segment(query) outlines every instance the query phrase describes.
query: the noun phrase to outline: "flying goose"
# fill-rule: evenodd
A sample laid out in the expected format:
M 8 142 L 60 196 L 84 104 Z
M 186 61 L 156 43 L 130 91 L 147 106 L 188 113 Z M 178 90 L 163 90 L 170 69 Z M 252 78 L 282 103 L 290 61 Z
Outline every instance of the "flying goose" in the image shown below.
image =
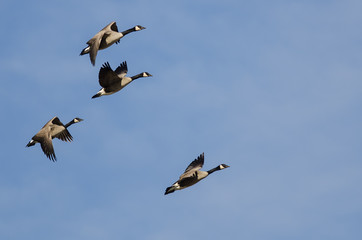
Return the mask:
M 69 142 L 73 139 L 67 128 L 71 125 L 79 122 L 84 120 L 76 117 L 71 121 L 65 125 L 60 121 L 58 117 L 54 117 L 44 125 L 42 129 L 36 134 L 32 138 L 26 146 L 27 147 L 33 146 L 37 143 L 40 143 L 42 149 L 45 155 L 52 161 L 56 161 L 56 158 L 52 142 L 52 138 L 59 138 L 60 140 Z
M 200 171 L 204 163 L 204 153 L 202 153 L 199 157 L 192 162 L 190 164 L 186 169 L 184 173 L 180 176 L 179 180 L 175 182 L 172 186 L 166 188 L 165 195 L 172 193 L 177 190 L 180 190 L 191 186 L 195 184 L 201 180 L 205 178 L 210 174 L 216 171 L 224 169 L 229 167 L 229 166 L 225 164 L 221 164 L 218 166 L 208 171 Z
M 128 70 L 126 61 L 122 62 L 118 68 L 114 71 L 113 71 L 108 62 L 104 63 L 101 68 L 99 72 L 99 83 L 103 88 L 95 94 L 92 98 L 96 98 L 105 95 L 110 95 L 119 91 L 126 86 L 131 82 L 136 79 L 143 77 L 151 77 L 152 75 L 147 72 L 144 72 L 131 77 L 127 77 L 126 75 Z
M 118 32 L 118 28 L 117 27 L 116 22 L 112 22 L 109 24 L 100 31 L 92 38 L 87 42 L 88 46 L 81 51 L 80 55 L 88 54 L 89 53 L 90 54 L 90 58 L 92 65 L 95 65 L 95 62 L 98 50 L 101 50 L 109 47 L 114 43 L 118 44 L 121 38 L 126 35 L 130 33 L 135 31 L 139 31 L 144 29 L 146 28 L 139 25 L 138 25 L 122 32 Z

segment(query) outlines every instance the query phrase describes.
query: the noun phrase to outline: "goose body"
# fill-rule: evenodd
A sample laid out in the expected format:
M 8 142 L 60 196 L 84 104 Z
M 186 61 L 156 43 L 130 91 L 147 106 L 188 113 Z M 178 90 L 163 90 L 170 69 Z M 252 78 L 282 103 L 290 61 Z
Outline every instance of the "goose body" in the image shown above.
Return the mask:
M 83 49 L 80 55 L 89 54 L 90 54 L 90 58 L 92 65 L 95 65 L 95 62 L 98 50 L 101 50 L 109 47 L 115 43 L 119 43 L 120 39 L 126 35 L 132 32 L 139 31 L 144 29 L 146 28 L 139 25 L 136 25 L 135 27 L 128 29 L 122 32 L 118 32 L 118 28 L 116 24 L 116 22 L 112 22 L 106 26 L 87 42 L 87 47 Z
M 171 186 L 167 188 L 166 187 L 165 195 L 172 193 L 177 190 L 180 190 L 191 186 L 195 184 L 205 178 L 212 173 L 216 171 L 224 169 L 229 167 L 229 166 L 225 164 L 221 164 L 218 166 L 208 171 L 202 171 L 200 170 L 202 167 L 204 163 L 204 153 L 202 153 L 199 157 L 192 162 L 190 164 L 186 169 L 184 173 L 180 176 L 178 181 L 177 181 Z
M 91 98 L 96 98 L 105 95 L 110 95 L 119 91 L 122 89 L 134 80 L 143 77 L 151 77 L 152 75 L 147 72 L 144 72 L 131 77 L 127 77 L 126 75 L 128 71 L 127 65 L 126 61 L 122 63 L 121 63 L 119 67 L 114 71 L 113 71 L 108 62 L 104 63 L 101 68 L 99 72 L 99 84 L 103 87 Z
M 54 117 L 44 125 L 40 131 L 32 137 L 32 138 L 26 146 L 27 147 L 33 146 L 37 143 L 40 143 L 42 149 L 45 155 L 52 161 L 56 161 L 56 158 L 52 142 L 52 138 L 57 138 L 63 141 L 71 142 L 73 138 L 67 129 L 71 124 L 78 123 L 84 119 L 76 118 L 64 125 L 59 119 L 58 117 Z

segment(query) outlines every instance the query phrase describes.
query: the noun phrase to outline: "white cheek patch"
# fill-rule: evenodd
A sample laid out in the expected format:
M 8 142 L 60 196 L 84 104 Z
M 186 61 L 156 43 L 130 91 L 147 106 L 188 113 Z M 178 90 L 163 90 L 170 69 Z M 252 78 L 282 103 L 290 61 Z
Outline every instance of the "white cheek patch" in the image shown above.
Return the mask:
M 223 169 L 226 168 L 222 165 L 218 166 L 221 168 L 219 169 Z
M 135 30 L 137 31 L 142 30 L 137 26 L 135 26 Z
M 144 71 L 143 73 L 143 77 L 148 77 L 148 76 Z

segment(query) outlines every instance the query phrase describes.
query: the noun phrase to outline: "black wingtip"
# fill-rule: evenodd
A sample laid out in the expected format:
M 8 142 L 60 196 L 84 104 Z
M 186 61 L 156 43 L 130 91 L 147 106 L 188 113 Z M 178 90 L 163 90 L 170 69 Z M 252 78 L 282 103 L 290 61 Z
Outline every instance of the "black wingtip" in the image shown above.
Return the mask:
M 107 62 L 103 63 L 103 64 L 101 68 L 105 69 L 106 68 L 112 69 L 111 68 L 111 67 L 109 63 L 110 62 Z
M 49 154 L 51 155 L 47 155 L 48 159 L 52 161 L 52 162 L 56 162 L 57 160 L 55 154 Z

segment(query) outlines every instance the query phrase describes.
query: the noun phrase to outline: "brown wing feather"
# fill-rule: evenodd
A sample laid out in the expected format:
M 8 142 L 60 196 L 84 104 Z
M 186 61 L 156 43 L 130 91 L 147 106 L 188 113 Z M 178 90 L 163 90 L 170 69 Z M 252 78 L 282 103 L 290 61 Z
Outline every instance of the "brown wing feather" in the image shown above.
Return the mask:
M 89 51 L 90 58 L 92 65 L 95 65 L 95 62 L 97 54 L 104 32 L 99 32 L 91 39 L 86 43 L 90 46 L 90 53 Z
M 67 129 L 65 129 L 65 130 L 61 132 L 55 136 L 53 138 L 55 137 L 63 141 L 70 142 L 74 139 L 73 138 Z
M 184 173 L 185 173 L 192 170 L 192 171 L 196 171 L 202 168 L 202 167 L 204 163 L 204 153 L 202 153 L 199 157 L 189 164 L 189 165 L 186 169 Z
M 41 146 L 42 149 L 45 155 L 52 161 L 56 161 L 56 158 L 54 150 L 50 136 L 42 138 L 40 142 Z

